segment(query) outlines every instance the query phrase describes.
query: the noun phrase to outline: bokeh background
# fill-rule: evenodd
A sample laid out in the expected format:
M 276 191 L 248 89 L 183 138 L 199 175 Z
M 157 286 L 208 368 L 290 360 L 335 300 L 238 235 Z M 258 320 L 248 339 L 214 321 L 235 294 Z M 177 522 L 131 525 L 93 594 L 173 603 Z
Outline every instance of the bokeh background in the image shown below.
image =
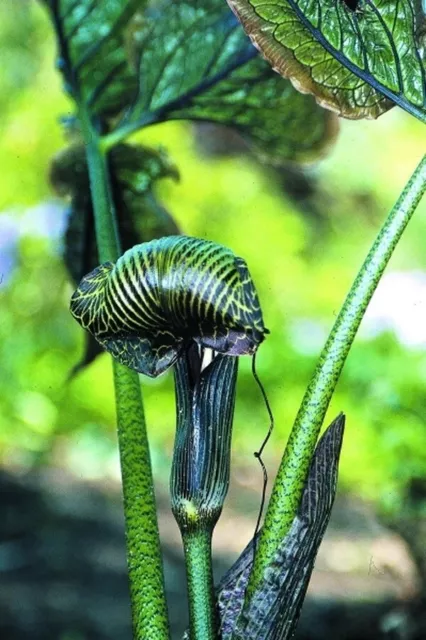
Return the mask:
M 60 120 L 71 109 L 54 66 L 55 42 L 45 12 L 34 0 L 1 0 L 0 9 L 0 462 L 1 473 L 0 524 L 0 631 L 5 640 L 33 638 L 72 640 L 130 637 L 111 365 L 106 354 L 70 379 L 70 372 L 82 355 L 84 335 L 67 310 L 72 286 L 62 259 L 66 204 L 54 197 L 47 179 L 52 156 L 65 146 Z M 264 457 L 272 478 L 290 428 L 319 353 L 347 291 L 381 223 L 425 149 L 424 126 L 397 108 L 374 122 L 342 122 L 339 138 L 327 157 L 313 167 L 272 168 L 261 164 L 238 140 L 215 128 L 177 123 L 154 126 L 137 137 L 143 143 L 166 148 L 181 173 L 180 183 L 163 179 L 155 192 L 185 233 L 224 243 L 246 259 L 258 290 L 270 335 L 260 350 L 256 364 L 275 414 L 276 428 Z M 335 515 L 318 561 L 299 637 L 357 638 L 363 623 L 379 637 L 418 638 L 420 615 L 413 613 L 424 595 L 426 564 L 424 556 L 426 477 L 426 201 L 420 205 L 376 293 L 349 358 L 329 411 L 328 422 L 343 410 L 347 417 Z M 268 428 L 268 416 L 250 371 L 250 359 L 241 362 L 234 432 L 234 461 L 230 498 L 215 539 L 219 574 L 252 536 L 261 490 L 261 472 L 253 457 Z M 178 535 L 168 510 L 167 485 L 174 434 L 174 397 L 171 373 L 154 380 L 142 380 L 160 507 L 160 516 L 176 634 L 186 623 L 179 596 L 184 589 Z

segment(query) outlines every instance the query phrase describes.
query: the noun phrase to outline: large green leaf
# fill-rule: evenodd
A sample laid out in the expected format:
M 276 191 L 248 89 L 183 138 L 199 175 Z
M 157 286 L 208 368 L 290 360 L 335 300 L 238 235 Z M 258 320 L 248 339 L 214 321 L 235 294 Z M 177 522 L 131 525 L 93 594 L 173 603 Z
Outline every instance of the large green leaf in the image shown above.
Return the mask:
M 64 76 L 66 88 L 75 99 L 83 100 L 90 109 L 92 114 L 115 115 L 131 102 L 137 90 L 137 78 L 129 64 L 124 45 L 124 29 L 136 11 L 144 3 L 138 0 L 43 0 L 49 7 L 57 35 L 59 52 L 58 66 Z
M 300 91 L 314 94 L 319 103 L 348 118 L 376 117 L 388 109 L 395 103 L 422 120 L 426 120 L 424 48 L 425 17 L 420 0 L 360 0 L 356 2 L 341 0 L 228 0 L 252 40 L 275 69 L 284 76 L 289 78 Z
M 282 80 L 259 56 L 236 19 L 223 0 L 186 0 L 173 3 L 167 3 L 149 11 L 141 22 L 133 28 L 133 57 L 140 79 L 138 97 L 122 124 L 157 122 L 170 119 L 189 119 L 206 120 L 235 127 L 265 154 L 273 159 L 286 160 L 307 159 L 324 148 L 336 132 L 336 119 L 319 109 L 312 98 L 300 95 L 290 84 Z
M 272 161 L 310 160 L 326 149 L 333 140 L 337 130 L 337 119 L 319 109 L 311 97 L 302 96 L 270 69 L 269 65 L 261 59 L 237 20 L 223 0 L 186 0 L 158 3 L 144 11 L 145 3 L 138 0 L 43 0 L 50 8 L 59 43 L 59 67 L 62 71 L 67 89 L 77 102 L 84 102 L 91 116 L 101 116 L 100 132 L 118 128 L 124 133 L 113 140 L 121 139 L 138 128 L 157 122 L 173 119 L 207 120 L 235 127 L 265 156 Z

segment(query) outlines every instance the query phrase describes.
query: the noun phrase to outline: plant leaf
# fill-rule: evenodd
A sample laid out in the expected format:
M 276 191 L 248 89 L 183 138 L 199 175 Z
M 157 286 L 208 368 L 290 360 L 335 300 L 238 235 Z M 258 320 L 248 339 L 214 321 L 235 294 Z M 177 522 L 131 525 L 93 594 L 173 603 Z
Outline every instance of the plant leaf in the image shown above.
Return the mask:
M 156 199 L 152 192 L 155 182 L 164 177 L 179 178 L 177 169 L 164 152 L 140 146 L 120 145 L 111 151 L 111 163 L 114 170 L 113 194 L 117 212 L 117 219 L 123 251 L 137 244 L 168 235 L 178 235 L 180 231 L 173 218 Z M 73 281 L 77 285 L 85 274 L 93 270 L 98 263 L 95 235 L 94 219 L 84 145 L 75 144 L 60 152 L 52 161 L 50 180 L 58 195 L 70 197 L 68 220 L 65 236 L 64 260 Z M 89 335 L 83 359 L 74 370 L 74 373 L 91 362 L 103 350 L 94 339 Z
M 348 118 L 377 117 L 395 103 L 422 120 L 426 120 L 425 95 L 424 40 L 425 18 L 420 0 L 358 0 L 355 10 L 353 4 L 342 0 L 228 0 L 250 37 L 276 71 L 289 78 L 300 91 L 314 94 L 320 104 Z
M 141 0 L 105 0 L 100 2 L 96 0 L 43 0 L 49 7 L 58 38 L 59 52 L 58 66 L 64 76 L 66 88 L 75 99 L 84 101 L 94 115 L 114 116 L 131 102 L 137 90 L 137 78 L 129 65 L 124 44 L 124 31 L 129 21 L 141 6 Z
M 280 77 L 265 66 L 265 62 L 257 57 L 236 71 L 226 80 L 213 87 L 206 93 L 194 98 L 191 106 L 177 113 L 171 112 L 170 117 L 183 117 L 196 120 L 207 120 L 236 128 L 255 148 L 261 157 L 273 163 L 278 164 L 284 161 L 309 161 L 324 153 L 335 140 L 338 132 L 338 122 L 336 118 L 328 118 L 325 111 L 318 109 L 313 98 L 297 92 L 289 82 L 283 82 Z M 239 98 L 243 93 L 245 97 L 242 103 Z
M 187 119 L 206 120 L 235 127 L 266 155 L 276 160 L 302 160 L 309 159 L 324 148 L 334 136 L 337 127 L 335 118 L 317 108 L 312 98 L 298 94 L 290 84 L 283 81 L 258 55 L 233 14 L 222 0 L 187 0 L 182 2 L 168 3 L 148 12 L 139 25 L 133 27 L 133 55 L 140 79 L 138 97 L 122 124 L 156 122 L 173 119 Z
M 317 553 L 329 520 L 336 490 L 339 459 L 343 436 L 345 419 L 341 414 L 328 428 L 319 442 L 313 459 L 298 513 L 288 534 L 277 550 L 273 561 L 266 573 L 262 585 L 254 594 L 249 606 L 243 610 L 244 598 L 253 560 L 253 541 L 248 545 L 239 558 L 222 580 L 218 588 L 218 605 L 221 622 L 221 639 L 226 640 L 234 639 L 259 640 L 284 640 L 291 637 L 296 626 Z

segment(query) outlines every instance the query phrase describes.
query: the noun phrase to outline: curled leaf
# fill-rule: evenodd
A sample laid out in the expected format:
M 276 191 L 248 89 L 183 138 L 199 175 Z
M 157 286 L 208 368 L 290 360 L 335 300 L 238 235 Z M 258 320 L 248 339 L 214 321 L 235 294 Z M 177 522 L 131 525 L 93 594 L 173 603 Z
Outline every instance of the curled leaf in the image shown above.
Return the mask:
M 154 378 L 174 364 L 189 341 L 195 341 L 200 345 L 228 355 L 252 354 L 263 340 L 266 332 L 257 295 L 245 262 L 226 248 L 213 242 L 182 236 L 172 236 L 139 245 L 128 251 L 115 264 L 105 263 L 84 277 L 71 300 L 71 313 L 98 341 L 101 345 L 123 364 Z
M 252 40 L 277 72 L 291 79 L 296 88 L 303 92 L 314 94 L 319 103 L 348 118 L 377 117 L 396 103 L 404 109 L 422 120 L 426 120 L 426 106 L 424 52 L 425 15 L 420 0 L 360 0 L 355 3 L 342 0 L 228 0 Z
M 221 622 L 221 639 L 226 640 L 285 640 L 292 637 L 296 626 L 319 546 L 325 532 L 330 516 L 336 491 L 338 467 L 344 429 L 345 418 L 341 414 L 328 428 L 317 445 L 298 513 L 288 534 L 276 551 L 273 561 L 265 573 L 263 582 L 255 592 L 248 606 L 244 607 L 244 599 L 253 560 L 253 540 L 247 547 L 233 566 L 222 580 L 218 588 L 218 604 Z
M 177 169 L 164 152 L 141 146 L 119 145 L 110 152 L 110 161 L 113 172 L 113 194 L 121 242 L 124 250 L 129 249 L 136 244 L 149 241 L 155 238 L 179 233 L 179 229 L 171 216 L 155 199 L 152 190 L 157 180 L 165 177 L 180 178 Z M 94 220 L 84 145 L 73 145 L 62 151 L 53 159 L 50 172 L 50 181 L 57 194 L 71 198 L 65 242 L 65 261 L 75 284 L 79 282 L 86 273 L 94 269 L 98 262 L 95 239 Z
M 153 185 L 156 180 L 163 177 L 170 177 L 177 180 L 179 176 L 176 166 L 162 149 L 158 150 L 140 145 L 121 144 L 115 147 L 110 154 L 111 167 L 118 180 L 124 188 L 138 194 L 145 194 Z M 83 144 L 74 144 L 58 153 L 53 160 L 50 171 L 50 180 L 55 191 L 61 196 L 73 195 L 77 192 L 90 189 L 85 148 Z
M 164 152 L 140 146 L 119 145 L 110 152 L 110 162 L 113 169 L 113 193 L 122 248 L 126 251 L 136 244 L 160 237 L 179 234 L 180 230 L 172 217 L 156 199 L 152 191 L 157 180 L 164 177 L 179 178 L 177 169 Z M 50 180 L 58 195 L 70 198 L 64 247 L 64 257 L 67 268 L 75 284 L 78 284 L 85 274 L 93 270 L 99 262 L 96 245 L 94 219 L 84 145 L 73 145 L 62 151 L 55 157 L 51 165 Z M 85 352 L 82 360 L 74 370 L 74 373 L 92 362 L 102 349 L 92 336 L 88 336 Z

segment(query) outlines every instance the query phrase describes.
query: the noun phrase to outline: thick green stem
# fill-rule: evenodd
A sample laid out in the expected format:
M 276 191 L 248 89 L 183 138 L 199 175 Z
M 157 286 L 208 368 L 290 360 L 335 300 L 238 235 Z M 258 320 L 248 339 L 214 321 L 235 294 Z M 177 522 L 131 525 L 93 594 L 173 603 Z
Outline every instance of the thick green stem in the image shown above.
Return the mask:
M 150 457 L 138 375 L 127 368 L 114 361 L 114 376 L 117 412 L 119 448 L 123 483 L 124 506 L 126 527 L 127 554 L 132 608 L 133 640 L 161 640 L 169 638 L 169 630 L 163 578 L 163 571 Z
M 426 189 L 426 155 L 420 163 L 401 194 L 374 242 L 351 288 L 320 356 L 319 362 L 305 394 L 290 435 L 276 479 L 265 518 L 265 522 L 260 539 L 251 576 L 247 595 L 249 599 L 254 590 L 260 583 L 265 570 L 271 561 L 279 544 L 288 532 L 296 514 L 321 426 L 347 356 L 367 307 L 394 250 L 401 236 Z
M 85 140 L 86 150 L 95 223 L 96 236 L 99 260 L 101 263 L 109 261 L 115 262 L 121 254 L 121 249 L 114 204 L 109 177 L 108 163 L 106 153 L 101 150 L 101 140 L 93 126 L 89 116 L 84 108 L 80 108 L 79 117 Z
M 183 534 L 183 540 L 188 583 L 188 591 L 190 622 L 190 640 L 216 640 L 217 621 L 211 558 L 211 545 L 212 531 L 199 529 L 195 532 Z
M 117 412 L 118 436 L 123 487 L 127 550 L 134 640 L 165 640 L 170 637 L 166 602 L 165 598 L 163 572 L 151 463 L 139 379 L 136 373 L 114 361 L 114 378 Z M 100 139 L 84 108 L 80 108 L 79 114 L 83 133 L 85 139 L 95 221 L 96 234 L 100 261 L 116 261 L 120 254 L 120 247 L 106 155 L 101 148 Z

